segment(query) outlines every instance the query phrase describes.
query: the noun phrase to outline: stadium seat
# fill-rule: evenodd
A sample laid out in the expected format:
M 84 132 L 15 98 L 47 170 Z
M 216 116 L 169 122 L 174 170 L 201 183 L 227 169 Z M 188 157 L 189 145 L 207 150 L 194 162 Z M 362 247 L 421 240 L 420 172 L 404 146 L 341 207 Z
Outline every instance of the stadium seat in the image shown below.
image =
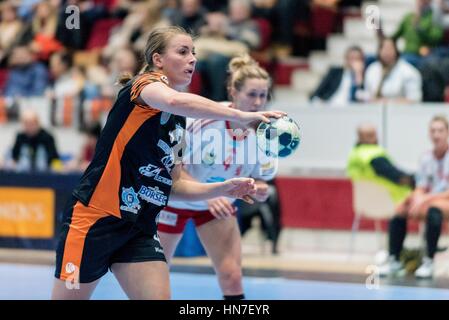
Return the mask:
M 9 72 L 8 69 L 0 69 L 0 93 L 2 93 L 8 77 Z
M 381 231 L 381 221 L 389 219 L 394 215 L 395 209 L 395 205 L 387 189 L 381 185 L 368 181 L 352 181 L 353 191 L 353 204 L 354 218 L 352 228 L 350 247 L 350 253 L 352 253 L 354 248 L 355 235 L 359 228 L 361 218 L 367 218 L 375 221 L 374 222 L 379 244 L 381 243 L 379 235 Z
M 112 28 L 120 24 L 123 20 L 115 18 L 108 18 L 106 19 L 101 19 L 95 22 L 88 42 L 86 48 L 88 50 L 99 48 L 103 48 L 107 43 L 109 38 L 110 32 Z

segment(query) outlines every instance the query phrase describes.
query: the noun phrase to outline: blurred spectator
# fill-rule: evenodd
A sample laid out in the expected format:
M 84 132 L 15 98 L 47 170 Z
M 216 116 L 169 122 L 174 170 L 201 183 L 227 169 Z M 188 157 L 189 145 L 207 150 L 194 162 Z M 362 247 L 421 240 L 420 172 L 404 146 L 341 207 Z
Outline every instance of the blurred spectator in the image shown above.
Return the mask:
M 361 48 L 357 46 L 352 46 L 347 49 L 345 55 L 345 63 L 343 67 L 331 67 L 326 75 L 322 80 L 318 87 L 311 96 L 311 101 L 325 101 L 331 105 L 340 106 L 344 106 L 349 103 L 358 101 L 357 94 L 358 91 L 363 90 L 364 86 L 365 58 Z
M 197 70 L 201 73 L 204 84 L 202 94 L 207 97 L 219 101 L 227 100 L 226 80 L 227 78 L 227 64 L 232 57 L 237 55 L 246 53 L 260 46 L 261 38 L 257 24 L 251 18 L 251 4 L 249 0 L 231 0 L 229 3 L 229 19 L 225 14 L 217 12 L 207 14 L 207 24 L 200 29 L 200 36 L 194 42 L 197 58 Z
M 208 12 L 224 12 L 227 10 L 228 6 L 228 0 L 202 0 L 202 4 L 205 9 L 207 9 Z
M 12 168 L 18 171 L 46 171 L 50 169 L 55 170 L 60 170 L 62 166 L 53 136 L 41 127 L 37 113 L 33 110 L 29 109 L 23 112 L 21 116 L 21 121 L 23 129 L 23 132 L 18 133 L 15 143 L 12 150 Z
M 365 75 L 365 87 L 366 95 L 365 100 L 376 102 L 381 101 L 390 101 L 398 103 L 414 103 L 422 101 L 422 81 L 421 76 L 417 69 L 407 62 L 401 59 L 395 41 L 389 38 L 382 38 L 379 44 L 378 57 L 378 61 L 374 62 L 368 66 Z
M 449 101 L 449 57 L 441 58 L 435 57 L 434 59 L 430 59 L 424 62 L 421 66 L 419 70 L 421 74 L 423 82 L 423 102 L 438 102 Z
M 17 2 L 18 8 L 17 12 L 22 21 L 28 22 L 32 20 L 31 19 L 33 14 L 34 7 L 43 0 L 22 0 Z
M 110 61 L 108 66 L 109 68 L 109 73 L 108 78 L 106 82 L 102 88 L 102 96 L 107 97 L 115 97 L 120 89 L 121 88 L 117 84 L 118 79 L 124 74 L 135 75 L 139 72 L 139 61 L 136 52 L 130 49 L 122 49 L 116 52 L 115 52 Z
M 180 8 L 174 11 L 170 17 L 171 21 L 170 20 L 171 24 L 183 27 L 186 30 L 194 35 L 198 35 L 201 27 L 206 23 L 206 15 L 207 11 L 201 4 L 201 0 L 180 0 Z
M 24 30 L 24 25 L 22 21 L 18 18 L 15 5 L 11 2 L 7 1 L 0 5 L 1 14 L 0 19 L 0 62 L 5 61 L 5 59 L 9 54 L 13 46 L 18 43 L 22 34 Z
M 353 180 L 360 180 L 371 181 L 385 187 L 389 192 L 393 201 L 397 203 L 401 202 L 409 195 L 414 184 L 414 179 L 413 175 L 408 174 L 397 168 L 391 161 L 387 151 L 383 147 L 378 144 L 377 130 L 372 124 L 362 124 L 357 129 L 357 133 L 358 139 L 356 144 L 350 153 L 347 166 L 347 174 Z
M 379 274 L 382 276 L 392 275 L 404 273 L 404 267 L 400 260 L 400 255 L 403 248 L 403 244 L 407 233 L 407 220 L 410 219 L 425 221 L 425 229 L 426 246 L 425 255 L 421 265 L 415 272 L 415 276 L 421 278 L 429 278 L 433 276 L 434 268 L 433 260 L 434 256 L 437 251 L 437 246 L 441 231 L 443 219 L 449 217 L 449 147 L 448 143 L 449 133 L 449 125 L 445 116 L 435 116 L 431 121 L 429 127 L 429 133 L 433 148 L 424 154 L 420 161 L 419 169 L 416 175 L 416 188 L 412 194 L 408 197 L 397 207 L 396 214 L 390 221 L 389 232 L 389 252 L 390 256 L 387 262 L 379 268 Z
M 267 19 L 270 23 L 273 29 L 272 37 L 273 45 L 275 52 L 278 57 L 283 57 L 291 55 L 295 34 L 295 22 L 299 20 L 308 20 L 310 13 L 310 5 L 313 0 L 252 0 L 254 16 Z
M 50 59 L 50 70 L 52 81 L 46 93 L 49 98 L 56 99 L 68 97 L 73 97 L 79 95 L 82 90 L 84 83 L 84 78 L 81 72 L 78 68 L 73 67 L 73 63 L 71 54 L 64 52 L 53 53 Z
M 143 51 L 147 42 L 149 33 L 155 28 L 167 26 L 169 25 L 169 21 L 162 16 L 162 6 L 160 0 L 151 0 L 149 1 L 135 4 L 128 15 L 124 20 L 123 24 L 116 28 L 110 37 L 107 45 L 103 50 L 102 54 L 106 57 L 110 57 L 118 50 L 129 47 L 130 45 L 138 52 Z
M 392 37 L 395 40 L 402 38 L 405 40 L 405 47 L 403 51 L 403 58 L 416 67 L 419 67 L 421 61 L 421 57 L 429 55 L 432 48 L 438 46 L 443 38 L 443 31 L 440 25 L 439 25 L 434 22 L 431 5 L 431 0 L 416 0 L 415 12 L 406 15 L 402 20 L 397 31 L 396 31 Z
M 67 48 L 70 49 L 84 49 L 89 39 L 90 33 L 96 20 L 106 17 L 107 13 L 106 9 L 103 5 L 91 0 L 67 0 L 65 5 L 59 6 L 58 17 L 58 21 L 55 38 Z M 66 21 L 73 12 L 69 10 L 66 14 L 66 8 L 71 5 L 77 6 L 79 10 L 79 23 L 80 27 L 69 29 L 66 25 Z
M 30 27 L 27 33 L 27 36 L 31 42 L 31 48 L 36 55 L 38 60 L 48 61 L 49 57 L 53 52 L 59 51 L 64 48 L 61 43 L 55 38 L 58 19 L 57 9 L 50 0 L 43 0 L 36 5 Z
M 433 19 L 435 23 L 436 24 L 440 26 L 444 29 L 448 29 L 449 27 L 449 1 L 447 0 L 433 0 L 432 5 Z
M 46 68 L 43 64 L 36 62 L 29 47 L 25 46 L 19 46 L 14 48 L 9 58 L 10 73 L 5 86 L 4 95 L 10 97 L 26 97 L 39 96 L 43 95 L 48 84 L 48 72 Z
M 78 157 L 73 161 L 69 163 L 66 167 L 67 170 L 72 171 L 77 171 L 84 172 L 92 160 L 97 142 L 101 133 L 101 126 L 99 123 L 95 123 L 90 125 L 84 129 L 85 141 L 83 145 L 80 153 Z

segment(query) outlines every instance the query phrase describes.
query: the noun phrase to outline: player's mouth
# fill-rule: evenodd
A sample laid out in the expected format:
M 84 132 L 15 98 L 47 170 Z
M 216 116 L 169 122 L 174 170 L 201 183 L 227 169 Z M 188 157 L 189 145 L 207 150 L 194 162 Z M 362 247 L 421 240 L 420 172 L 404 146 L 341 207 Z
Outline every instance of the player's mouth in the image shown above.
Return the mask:
M 186 74 L 192 75 L 194 71 L 193 67 L 192 69 L 188 69 L 184 71 Z

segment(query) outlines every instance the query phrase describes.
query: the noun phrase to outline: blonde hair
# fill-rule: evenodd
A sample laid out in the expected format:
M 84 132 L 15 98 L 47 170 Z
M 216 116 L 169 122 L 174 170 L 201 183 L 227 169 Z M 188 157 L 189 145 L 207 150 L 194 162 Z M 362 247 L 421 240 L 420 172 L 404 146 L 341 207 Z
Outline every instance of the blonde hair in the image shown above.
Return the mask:
M 139 73 L 140 74 L 154 70 L 153 55 L 156 53 L 162 54 L 165 52 L 168 42 L 176 35 L 184 35 L 191 36 L 186 30 L 181 27 L 175 26 L 171 26 L 167 27 L 163 27 L 154 29 L 150 34 L 147 41 L 144 52 L 144 56 L 145 64 Z M 126 75 L 121 76 L 118 82 L 123 85 L 127 83 L 132 77 L 128 74 L 124 74 Z
M 436 122 L 439 121 L 443 123 L 445 125 L 446 129 L 449 129 L 449 122 L 446 117 L 447 116 L 443 115 L 439 114 L 441 115 L 436 115 L 432 118 L 430 123 Z
M 256 61 L 247 54 L 235 57 L 229 62 L 228 69 L 230 74 L 228 82 L 228 92 L 233 88 L 239 92 L 247 79 L 261 79 L 268 80 L 269 84 L 268 86 L 271 87 L 271 78 L 266 70 L 261 67 Z

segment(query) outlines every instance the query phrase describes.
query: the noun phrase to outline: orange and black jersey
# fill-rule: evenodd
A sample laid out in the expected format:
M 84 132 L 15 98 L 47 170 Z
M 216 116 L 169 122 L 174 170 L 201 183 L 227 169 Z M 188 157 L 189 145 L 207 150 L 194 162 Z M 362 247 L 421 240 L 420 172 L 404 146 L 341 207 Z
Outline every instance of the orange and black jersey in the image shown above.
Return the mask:
M 137 102 L 142 90 L 146 85 L 158 81 L 168 85 L 167 77 L 160 73 L 151 72 L 140 75 L 128 82 L 119 93 L 117 99 L 108 116 L 107 122 L 102 132 L 96 147 L 94 158 L 82 177 L 80 183 L 73 194 L 83 205 L 98 209 L 114 216 L 128 220 L 136 221 L 138 216 L 145 215 L 149 219 L 152 231 L 156 231 L 156 217 L 159 212 L 167 203 L 172 186 L 171 171 L 174 166 L 174 146 L 182 140 L 185 126 L 185 118 L 161 111 L 150 106 L 142 105 Z

